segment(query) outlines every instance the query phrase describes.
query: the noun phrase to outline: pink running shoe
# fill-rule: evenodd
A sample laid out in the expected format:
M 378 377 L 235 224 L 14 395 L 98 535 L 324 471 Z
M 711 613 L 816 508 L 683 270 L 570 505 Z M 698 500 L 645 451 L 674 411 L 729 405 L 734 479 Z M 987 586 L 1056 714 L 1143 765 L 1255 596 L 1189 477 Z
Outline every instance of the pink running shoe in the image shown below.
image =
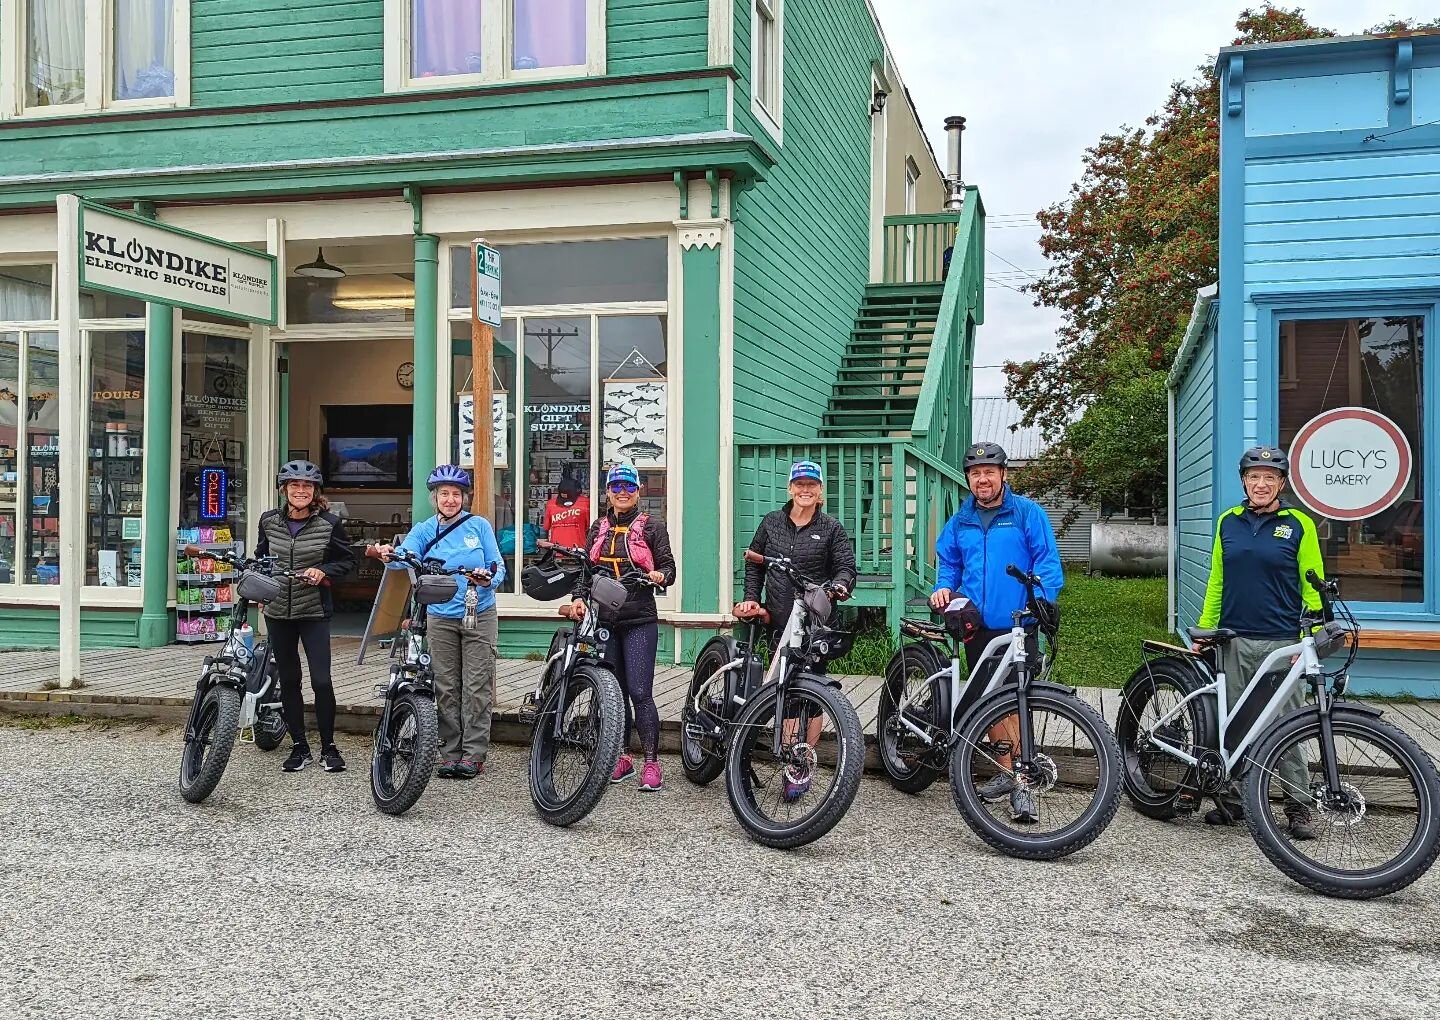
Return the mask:
M 645 761 L 642 770 L 642 775 L 639 789 L 642 791 L 651 792 L 659 790 L 662 785 L 662 771 L 659 761 Z
M 610 778 L 610 783 L 618 783 L 632 776 L 635 771 L 633 760 L 629 754 L 622 754 L 617 762 Z

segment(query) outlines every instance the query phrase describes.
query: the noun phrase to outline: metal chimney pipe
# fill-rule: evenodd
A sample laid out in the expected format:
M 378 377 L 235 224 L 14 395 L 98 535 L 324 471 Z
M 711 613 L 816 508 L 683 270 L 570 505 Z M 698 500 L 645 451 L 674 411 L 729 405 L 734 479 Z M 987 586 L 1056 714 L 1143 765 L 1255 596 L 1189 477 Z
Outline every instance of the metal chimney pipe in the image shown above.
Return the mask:
M 945 127 L 948 137 L 947 193 L 946 210 L 959 211 L 963 207 L 964 187 L 961 170 L 962 134 L 965 129 L 966 118 L 962 116 L 951 116 L 946 119 Z

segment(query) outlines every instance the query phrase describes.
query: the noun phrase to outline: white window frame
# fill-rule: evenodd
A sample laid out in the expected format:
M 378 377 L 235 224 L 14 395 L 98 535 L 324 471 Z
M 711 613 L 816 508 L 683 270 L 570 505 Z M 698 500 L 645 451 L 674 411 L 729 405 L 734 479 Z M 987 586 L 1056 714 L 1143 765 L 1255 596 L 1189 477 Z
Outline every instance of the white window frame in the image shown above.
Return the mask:
M 24 107 L 24 76 L 27 72 L 25 17 L 26 0 L 0 0 L 0 68 L 6 69 L 0 75 L 0 119 L 87 115 L 105 111 L 127 111 L 188 107 L 191 102 L 191 13 L 189 0 L 172 0 L 175 44 L 172 56 L 175 80 L 174 96 L 123 100 L 114 98 L 114 36 L 115 0 L 85 0 L 85 96 L 83 102 L 59 105 Z
M 751 73 L 752 113 L 778 142 L 783 142 L 784 76 L 784 12 L 785 0 L 752 0 L 751 10 L 752 36 L 751 59 Z M 769 50 L 772 55 L 769 77 L 771 96 L 762 96 L 760 88 L 760 75 L 762 23 L 766 18 L 773 24 L 774 44 Z
M 411 75 L 412 14 L 413 0 L 385 0 L 385 22 L 384 75 L 386 92 L 423 91 L 522 81 L 570 79 L 603 75 L 606 71 L 606 0 L 586 0 L 586 63 L 568 66 L 512 70 L 514 33 L 513 22 L 513 0 L 475 0 L 481 7 L 482 49 L 482 71 L 478 73 L 418 78 Z

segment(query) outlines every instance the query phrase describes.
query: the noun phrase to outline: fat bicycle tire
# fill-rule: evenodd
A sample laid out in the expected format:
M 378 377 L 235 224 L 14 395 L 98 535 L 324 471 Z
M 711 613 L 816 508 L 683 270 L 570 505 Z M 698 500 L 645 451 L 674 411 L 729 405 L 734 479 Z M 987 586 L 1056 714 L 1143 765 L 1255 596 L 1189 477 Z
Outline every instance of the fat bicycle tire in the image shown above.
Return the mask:
M 387 738 L 392 750 L 386 754 L 381 753 L 381 726 L 386 724 L 384 714 L 375 729 L 371 763 L 371 789 L 373 802 L 382 813 L 399 816 L 409 810 L 421 797 L 434 773 L 438 754 L 438 736 L 436 708 L 432 697 L 411 690 L 397 696 L 390 707 Z M 399 755 L 409 760 L 409 771 L 398 785 L 394 781 L 394 760 Z M 406 732 L 407 723 L 412 723 L 411 732 Z
M 780 824 L 766 816 L 754 802 L 756 791 L 750 751 L 760 744 L 768 754 L 776 721 L 779 684 L 768 684 L 749 700 L 735 721 L 735 736 L 725 762 L 726 789 L 734 815 L 753 841 L 777 849 L 793 849 L 815 841 L 829 832 L 847 812 L 859 789 L 863 771 L 865 748 L 862 726 L 855 708 L 841 692 L 818 680 L 803 675 L 788 682 L 790 694 L 819 702 L 835 724 L 835 776 L 821 805 L 789 824 Z
M 243 698 L 241 691 L 229 685 L 216 683 L 202 695 L 196 718 L 194 738 L 187 740 L 183 748 L 179 784 L 182 797 L 192 803 L 202 802 L 214 791 L 225 771 L 239 733 L 239 721 Z
M 265 752 L 273 751 L 281 745 L 287 733 L 287 729 L 282 715 L 278 709 L 261 709 L 257 714 L 256 722 L 253 728 L 255 746 L 259 750 Z M 270 716 L 278 720 L 279 725 L 272 726 L 267 724 Z
M 1136 812 L 1155 820 L 1171 820 L 1181 813 L 1179 801 L 1186 788 L 1177 782 L 1170 788 L 1156 767 L 1165 767 L 1184 774 L 1190 770 L 1181 760 L 1157 748 L 1143 736 L 1143 731 L 1170 708 L 1169 699 L 1157 711 L 1147 711 L 1166 691 L 1176 704 L 1203 685 L 1187 663 L 1174 658 L 1160 658 L 1141 666 L 1129 679 L 1122 690 L 1114 733 L 1121 752 L 1123 788 Z M 1166 733 L 1193 755 L 1203 748 L 1213 748 L 1217 741 L 1213 697 L 1203 696 L 1190 701 L 1164 729 Z
M 918 755 L 903 755 L 900 745 L 901 736 L 895 716 L 897 706 L 914 673 L 918 682 L 925 682 L 948 664 L 947 660 L 930 644 L 913 643 L 903 646 L 886 665 L 885 681 L 879 695 L 876 726 L 878 758 L 891 786 L 902 793 L 918 794 L 929 788 L 944 774 L 949 752 L 932 748 L 928 753 L 939 758 L 942 764 L 925 763 Z M 943 710 L 932 684 L 927 710 L 910 710 L 910 721 L 926 727 L 943 738 L 948 735 L 948 721 L 937 717 Z
M 688 732 L 689 725 L 699 721 L 694 707 L 695 699 L 705 681 L 732 660 L 733 656 L 726 654 L 730 646 L 725 638 L 713 638 L 702 650 L 696 661 L 681 715 L 681 758 L 682 770 L 689 783 L 706 787 L 723 773 L 725 765 L 725 738 L 693 737 Z M 723 703 L 725 695 L 725 683 L 723 678 L 719 683 L 722 703 L 718 712 L 711 712 L 727 723 L 732 707 Z
M 1278 766 L 1284 755 L 1319 735 L 1321 722 L 1315 710 L 1294 712 L 1273 726 L 1250 757 L 1242 789 L 1244 812 L 1248 828 L 1263 853 L 1282 872 L 1301 885 L 1333 898 L 1372 899 L 1401 890 L 1425 874 L 1440 854 L 1440 776 L 1428 755 L 1410 735 L 1370 713 L 1339 705 L 1330 712 L 1334 737 L 1358 736 L 1389 753 L 1406 774 L 1395 779 L 1411 784 L 1419 816 L 1415 833 L 1402 852 L 1379 867 L 1348 873 L 1327 867 L 1297 851 L 1277 822 L 1270 804 L 1267 776 L 1278 774 Z M 1313 815 L 1317 828 L 1331 824 L 1317 807 Z
M 625 720 L 624 697 L 616 675 L 604 666 L 580 665 L 543 695 L 534 726 L 528 772 L 530 794 L 536 810 L 548 824 L 567 828 L 585 818 L 598 804 L 610 784 L 610 778 L 622 751 Z M 587 770 L 576 790 L 567 797 L 554 790 L 554 770 L 558 750 L 553 725 L 562 694 L 568 708 L 586 689 L 593 694 L 596 718 L 591 726 L 571 736 L 585 747 Z
M 968 825 L 985 843 L 1008 856 L 1031 860 L 1056 860 L 1086 847 L 1103 833 L 1117 811 L 1121 795 L 1120 752 L 1113 735 L 1100 712 L 1062 688 L 1050 684 L 1030 687 L 1025 694 L 1032 713 L 1046 712 L 1063 717 L 1084 735 L 1095 752 L 1098 776 L 1095 791 L 1086 809 L 1073 821 L 1057 831 L 1030 838 L 998 824 L 974 786 L 972 764 L 988 739 L 988 731 L 1002 717 L 999 713 L 1017 703 L 1018 687 L 1010 686 L 998 690 L 974 706 L 959 724 L 957 744 L 951 755 L 951 788 L 956 807 Z

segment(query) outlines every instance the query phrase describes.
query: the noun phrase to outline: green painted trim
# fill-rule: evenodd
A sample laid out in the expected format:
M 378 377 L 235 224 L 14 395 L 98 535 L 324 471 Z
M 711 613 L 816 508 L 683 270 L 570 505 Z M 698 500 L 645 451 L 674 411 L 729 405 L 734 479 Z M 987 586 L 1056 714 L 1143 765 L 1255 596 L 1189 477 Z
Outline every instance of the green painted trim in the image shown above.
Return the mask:
M 681 387 L 685 426 L 682 439 L 685 503 L 692 510 L 685 515 L 680 561 L 685 566 L 680 605 L 685 612 L 715 612 L 723 608 L 719 605 L 720 501 L 720 392 L 716 382 L 720 377 L 721 319 L 721 247 L 696 247 L 682 250 L 683 358 L 684 372 Z
M 684 220 L 689 220 L 689 198 L 688 179 L 683 171 L 676 169 L 673 175 L 674 184 L 679 194 L 679 219 Z
M 437 315 L 439 260 L 439 238 L 433 235 L 416 235 L 415 240 L 415 315 L 413 359 L 415 370 L 413 395 L 412 522 L 417 523 L 432 515 L 425 480 L 436 465 L 436 429 L 435 412 L 438 396 L 438 320 Z
M 718 172 L 715 168 L 706 169 L 705 178 L 710 190 L 711 202 L 711 219 L 718 219 L 720 215 L 720 193 Z
M 174 636 L 173 623 L 167 606 L 170 579 L 175 560 L 175 543 L 170 518 L 171 494 L 174 481 L 174 453 L 170 440 L 174 398 L 172 370 L 175 348 L 173 308 L 168 305 L 152 303 L 147 305 L 145 395 L 147 419 L 153 433 L 164 439 L 146 444 L 146 482 L 143 493 L 143 532 L 142 565 L 143 608 L 138 625 L 139 647 L 157 647 L 171 643 Z

